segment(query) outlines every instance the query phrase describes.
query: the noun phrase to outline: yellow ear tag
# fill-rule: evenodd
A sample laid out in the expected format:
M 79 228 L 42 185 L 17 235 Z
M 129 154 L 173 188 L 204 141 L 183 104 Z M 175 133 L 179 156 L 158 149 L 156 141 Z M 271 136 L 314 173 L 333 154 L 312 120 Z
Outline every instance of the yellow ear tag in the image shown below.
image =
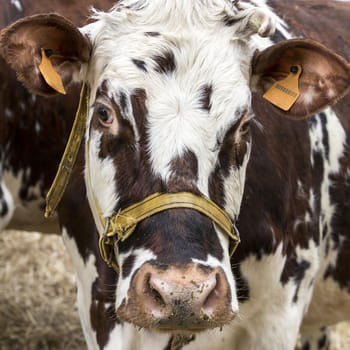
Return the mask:
M 267 90 L 263 96 L 266 100 L 285 111 L 289 111 L 294 104 L 297 100 L 300 94 L 299 87 L 299 78 L 302 72 L 302 68 L 299 64 L 291 67 L 290 74 L 284 79 L 276 82 Z
M 48 58 L 44 49 L 41 49 L 42 60 L 39 66 L 39 69 L 47 84 L 51 87 L 58 92 L 62 94 L 66 94 L 61 77 L 60 76 L 56 71 L 53 66 L 49 58 Z

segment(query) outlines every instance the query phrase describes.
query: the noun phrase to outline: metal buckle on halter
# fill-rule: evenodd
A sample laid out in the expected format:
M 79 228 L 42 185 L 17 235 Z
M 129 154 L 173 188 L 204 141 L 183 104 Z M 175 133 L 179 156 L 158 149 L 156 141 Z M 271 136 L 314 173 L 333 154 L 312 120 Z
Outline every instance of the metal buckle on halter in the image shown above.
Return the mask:
M 235 223 L 236 222 L 232 222 L 232 232 L 235 234 L 236 238 L 237 239 L 233 239 L 233 237 L 229 237 L 231 238 L 230 242 L 230 246 L 229 251 L 230 257 L 232 257 L 240 242 L 240 235 L 239 231 L 236 226 Z
M 119 239 L 114 235 L 110 237 L 108 235 L 110 224 L 110 218 L 106 218 L 106 221 L 104 231 L 100 236 L 99 241 L 99 246 L 102 258 L 107 264 L 108 266 L 113 268 L 117 271 L 119 271 L 119 268 L 116 261 L 117 252 Z

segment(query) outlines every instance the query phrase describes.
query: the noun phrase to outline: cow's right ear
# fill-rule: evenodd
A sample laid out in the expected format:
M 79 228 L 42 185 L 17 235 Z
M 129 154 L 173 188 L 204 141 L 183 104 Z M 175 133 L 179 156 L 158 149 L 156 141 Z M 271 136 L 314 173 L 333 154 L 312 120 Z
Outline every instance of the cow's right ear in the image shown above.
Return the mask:
M 275 111 L 281 115 L 294 119 L 302 119 L 319 112 L 325 108 L 333 105 L 350 91 L 350 64 L 331 50 L 317 42 L 307 39 L 289 39 L 275 44 L 260 52 L 256 53 L 252 63 L 252 78 L 251 83 L 252 89 L 262 94 L 265 100 L 272 106 L 276 106 Z
M 0 32 L 0 53 L 9 65 L 16 71 L 18 79 L 31 91 L 34 93 L 47 96 L 55 95 L 59 92 L 64 93 L 66 87 L 73 82 L 82 80 L 90 57 L 91 46 L 88 40 L 78 29 L 75 25 L 63 17 L 56 14 L 49 14 L 45 15 L 37 15 L 24 18 L 16 22 L 4 29 Z

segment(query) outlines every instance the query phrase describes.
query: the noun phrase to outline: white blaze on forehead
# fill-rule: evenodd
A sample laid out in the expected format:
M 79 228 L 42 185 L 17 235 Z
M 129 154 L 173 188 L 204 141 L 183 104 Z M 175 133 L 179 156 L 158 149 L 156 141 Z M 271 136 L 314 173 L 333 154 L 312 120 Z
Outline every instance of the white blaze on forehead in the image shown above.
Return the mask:
M 232 56 L 233 47 L 227 47 L 223 60 L 218 62 L 214 58 L 214 53 L 219 54 L 219 48 L 204 49 L 205 43 L 203 38 L 202 48 L 197 51 L 202 55 L 206 55 L 206 60 L 197 60 L 190 69 L 184 67 L 187 58 L 175 54 L 176 71 L 169 76 L 161 75 L 153 80 L 154 84 L 148 88 L 149 93 L 147 103 L 149 113 L 148 120 L 149 124 L 150 155 L 154 171 L 166 180 L 169 173 L 169 165 L 173 159 L 182 155 L 184 151 L 189 150 L 193 152 L 198 161 L 198 184 L 201 191 L 207 193 L 207 184 L 209 176 L 214 169 L 216 162 L 218 149 L 216 146 L 219 138 L 237 118 L 234 113 L 250 103 L 250 94 L 243 75 L 239 69 L 239 65 Z M 200 106 L 201 96 L 204 86 L 210 86 L 212 90 L 211 99 L 211 107 L 209 112 Z M 196 51 L 196 42 L 193 42 L 193 51 Z M 209 42 L 207 46 L 215 45 Z M 190 50 L 186 52 L 190 55 Z
M 198 186 L 203 193 L 208 194 L 208 177 L 214 168 L 217 157 L 217 139 L 240 117 L 234 113 L 250 104 L 249 75 L 249 65 L 254 49 L 235 39 L 233 29 L 225 25 L 223 19 L 225 12 L 233 16 L 236 11 L 228 1 L 191 2 L 187 1 L 159 1 L 123 1 L 120 6 L 131 6 L 138 4 L 139 11 L 134 11 L 123 8 L 106 14 L 98 13 L 99 24 L 85 28 L 94 42 L 94 50 L 89 78 L 93 85 L 108 79 L 131 93 L 135 88 L 142 88 L 146 91 L 147 123 L 149 142 L 148 149 L 154 173 L 167 180 L 169 174 L 169 162 L 182 155 L 185 150 L 191 150 L 198 159 L 199 169 Z M 160 73 L 154 60 L 155 56 L 162 56 L 170 52 L 174 57 L 175 71 L 166 73 Z M 201 106 L 201 93 L 206 86 L 212 87 L 211 108 L 209 112 Z M 133 63 L 135 59 L 144 62 L 144 70 Z M 145 32 L 160 32 L 159 36 L 145 35 Z

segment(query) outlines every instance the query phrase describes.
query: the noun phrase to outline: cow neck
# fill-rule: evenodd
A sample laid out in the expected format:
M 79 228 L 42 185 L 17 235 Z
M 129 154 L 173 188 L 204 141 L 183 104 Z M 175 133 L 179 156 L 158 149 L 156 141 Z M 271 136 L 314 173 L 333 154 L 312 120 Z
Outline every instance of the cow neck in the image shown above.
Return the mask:
M 228 214 L 211 200 L 205 196 L 201 196 L 188 192 L 166 193 L 156 193 L 149 196 L 137 203 L 118 211 L 115 215 L 105 218 L 100 208 L 92 189 L 90 169 L 90 160 L 89 143 L 87 139 L 85 146 L 85 155 L 87 164 L 85 178 L 86 178 L 88 199 L 94 218 L 96 224 L 100 233 L 99 246 L 102 258 L 112 268 L 119 272 L 119 267 L 116 260 L 118 253 L 118 243 L 127 239 L 135 230 L 137 225 L 142 221 L 160 212 L 175 208 L 186 208 L 198 211 L 209 218 L 224 232 L 231 238 L 232 242 L 230 249 L 230 255 L 232 256 L 240 241 L 238 230 L 232 222 Z M 86 83 L 82 86 L 79 105 L 73 125 L 72 130 L 56 175 L 52 185 L 46 197 L 46 207 L 45 216 L 48 217 L 55 211 L 66 188 L 71 173 L 74 166 L 84 133 L 87 122 L 89 107 L 89 101 L 90 89 Z

